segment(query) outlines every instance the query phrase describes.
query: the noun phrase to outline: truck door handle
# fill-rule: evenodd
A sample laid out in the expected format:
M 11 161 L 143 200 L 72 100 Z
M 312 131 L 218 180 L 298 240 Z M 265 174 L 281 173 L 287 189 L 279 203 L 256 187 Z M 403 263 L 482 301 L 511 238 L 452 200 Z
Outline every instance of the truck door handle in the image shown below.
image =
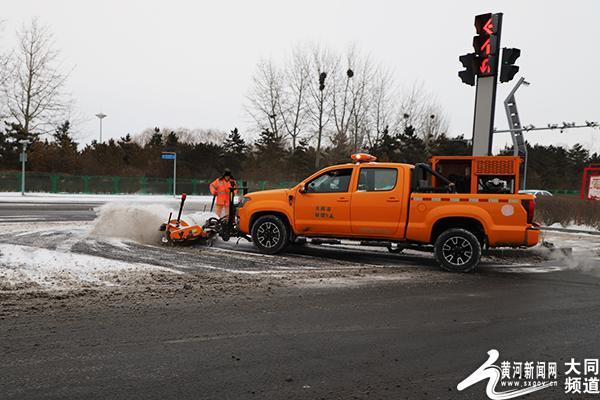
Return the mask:
M 391 197 L 387 199 L 387 202 L 400 202 L 400 200 L 394 197 Z
M 349 200 L 347 198 L 341 197 L 336 200 L 339 202 L 348 202 Z

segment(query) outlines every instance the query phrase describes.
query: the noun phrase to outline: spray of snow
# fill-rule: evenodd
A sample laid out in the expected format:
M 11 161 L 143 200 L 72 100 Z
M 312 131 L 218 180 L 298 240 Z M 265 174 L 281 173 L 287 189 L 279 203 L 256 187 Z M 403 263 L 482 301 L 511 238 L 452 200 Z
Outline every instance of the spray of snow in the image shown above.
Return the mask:
M 203 226 L 209 218 L 213 218 L 211 217 L 217 218 L 217 214 L 210 212 L 197 212 L 186 216 L 184 216 L 184 218 L 188 223 L 195 224 L 201 226 Z
M 99 237 L 127 239 L 142 243 L 153 244 L 159 243 L 160 239 L 160 235 L 159 228 L 161 224 L 167 221 L 169 214 L 172 210 L 163 205 L 138 205 L 122 203 L 108 203 L 98 208 L 98 214 L 90 235 Z
M 556 260 L 556 265 L 561 267 L 561 269 L 575 270 L 596 276 L 600 276 L 600 236 L 583 233 L 557 232 L 550 232 L 548 231 L 544 233 L 544 238 L 552 243 L 559 248 L 566 248 L 571 249 L 571 252 L 566 254 L 560 251 L 553 251 L 549 258 Z
M 170 213 L 173 212 L 172 218 L 176 218 L 176 214 L 177 210 L 170 209 L 163 205 L 138 205 L 123 203 L 108 203 L 98 208 L 98 214 L 91 232 L 91 236 L 106 238 L 117 238 L 130 240 L 146 244 L 155 244 L 160 242 L 161 234 L 159 228 L 161 224 L 166 222 Z M 183 215 L 182 219 L 191 224 L 203 225 L 209 217 L 216 217 L 216 214 L 208 212 L 198 212 L 188 215 Z

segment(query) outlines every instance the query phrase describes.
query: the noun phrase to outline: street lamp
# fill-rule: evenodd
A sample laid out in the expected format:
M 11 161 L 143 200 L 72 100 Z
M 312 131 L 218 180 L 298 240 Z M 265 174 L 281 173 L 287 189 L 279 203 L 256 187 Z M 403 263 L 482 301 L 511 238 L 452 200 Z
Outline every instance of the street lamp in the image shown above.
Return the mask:
M 27 160 L 27 156 L 26 151 L 28 143 L 29 145 L 29 140 L 23 139 L 18 141 L 18 143 L 22 145 L 22 151 L 20 155 L 20 160 L 22 165 L 21 184 L 21 193 L 23 197 L 25 193 L 25 164 Z
M 99 143 L 102 143 L 102 121 L 107 115 L 101 112 L 101 113 L 96 114 L 95 116 L 99 118 Z

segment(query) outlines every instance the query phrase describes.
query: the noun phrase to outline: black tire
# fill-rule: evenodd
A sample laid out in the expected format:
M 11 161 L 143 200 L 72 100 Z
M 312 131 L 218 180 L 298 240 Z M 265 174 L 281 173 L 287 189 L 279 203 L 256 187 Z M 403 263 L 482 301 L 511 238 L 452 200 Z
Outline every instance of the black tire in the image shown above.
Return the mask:
M 286 248 L 289 243 L 289 230 L 287 224 L 283 222 L 280 218 L 274 215 L 266 215 L 258 218 L 253 224 L 251 230 L 252 241 L 262 254 L 275 254 Z
M 434 251 L 436 260 L 443 269 L 453 272 L 468 272 L 473 270 L 479 264 L 481 257 L 481 244 L 477 237 L 471 232 L 465 229 L 457 228 L 453 228 L 445 231 L 439 235 L 434 244 Z

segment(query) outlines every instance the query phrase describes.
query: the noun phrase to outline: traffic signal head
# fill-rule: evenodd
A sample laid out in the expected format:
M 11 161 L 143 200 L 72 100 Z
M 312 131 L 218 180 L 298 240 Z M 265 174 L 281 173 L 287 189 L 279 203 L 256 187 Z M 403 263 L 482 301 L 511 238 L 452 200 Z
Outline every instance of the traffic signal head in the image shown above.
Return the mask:
M 465 69 L 466 70 L 459 71 L 458 75 L 462 81 L 464 83 L 472 86 L 475 85 L 475 77 L 476 73 L 477 57 L 475 53 L 469 53 L 459 57 L 459 60 Z
M 475 17 L 475 26 L 477 35 L 473 39 L 473 47 L 478 58 L 478 62 L 476 74 L 479 76 L 491 76 L 497 74 L 497 59 L 499 51 L 499 47 L 502 17 L 501 13 L 494 14 L 489 13 L 479 15 Z
M 520 49 L 514 48 L 503 48 L 502 55 L 502 62 L 500 76 L 500 82 L 508 82 L 513 79 L 515 75 L 519 70 L 519 66 L 513 65 L 520 56 Z

